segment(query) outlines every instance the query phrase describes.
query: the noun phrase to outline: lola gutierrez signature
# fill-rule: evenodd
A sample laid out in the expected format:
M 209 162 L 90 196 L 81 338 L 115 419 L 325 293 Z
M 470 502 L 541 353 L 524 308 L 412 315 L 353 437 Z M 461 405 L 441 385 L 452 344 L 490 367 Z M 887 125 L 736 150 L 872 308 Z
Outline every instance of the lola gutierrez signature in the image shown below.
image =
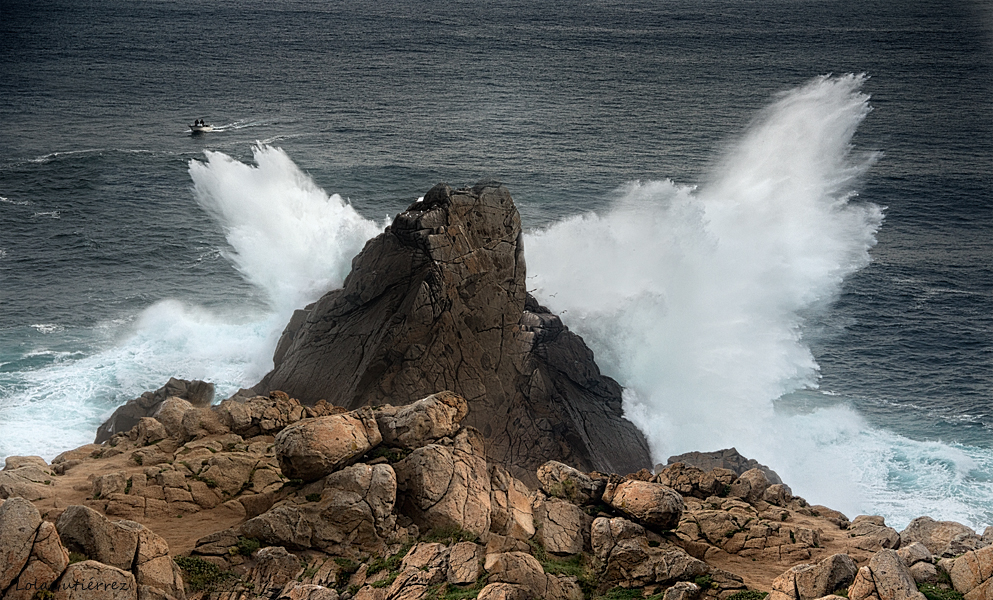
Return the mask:
M 27 591 L 34 590 L 38 591 L 45 590 L 52 592 L 60 590 L 91 591 L 108 591 L 112 590 L 127 591 L 131 589 L 131 583 L 127 581 L 120 581 L 106 582 L 94 580 L 81 580 L 77 579 L 72 581 L 65 581 L 49 584 L 51 585 L 39 585 L 35 582 L 16 583 L 14 589 Z

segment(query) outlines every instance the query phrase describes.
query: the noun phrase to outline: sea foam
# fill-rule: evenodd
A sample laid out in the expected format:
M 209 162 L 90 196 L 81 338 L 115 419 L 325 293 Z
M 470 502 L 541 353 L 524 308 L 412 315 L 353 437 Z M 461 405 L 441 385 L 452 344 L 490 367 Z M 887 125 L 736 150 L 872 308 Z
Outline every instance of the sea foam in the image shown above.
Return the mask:
M 878 156 L 855 151 L 851 138 L 870 110 L 868 96 L 860 92 L 865 76 L 850 76 L 822 77 L 782 95 L 757 118 L 700 187 L 684 187 L 670 181 L 636 182 L 622 188 L 608 213 L 575 216 L 526 237 L 530 289 L 590 343 L 603 370 L 625 385 L 625 414 L 645 432 L 656 462 L 681 452 L 732 447 L 771 466 L 801 495 L 851 514 L 880 513 L 905 524 L 923 508 L 977 526 L 991 522 L 990 500 L 971 504 L 956 498 L 980 498 L 991 490 L 967 449 L 920 443 L 872 427 L 840 397 L 835 406 L 803 414 L 775 401 L 795 390 L 816 389 L 820 370 L 804 339 L 805 315 L 829 309 L 846 276 L 867 265 L 884 212 L 872 203 L 855 202 L 858 180 Z M 920 479 L 900 481 L 900 473 L 920 472 Z M 961 484 L 946 491 L 941 487 L 954 480 Z

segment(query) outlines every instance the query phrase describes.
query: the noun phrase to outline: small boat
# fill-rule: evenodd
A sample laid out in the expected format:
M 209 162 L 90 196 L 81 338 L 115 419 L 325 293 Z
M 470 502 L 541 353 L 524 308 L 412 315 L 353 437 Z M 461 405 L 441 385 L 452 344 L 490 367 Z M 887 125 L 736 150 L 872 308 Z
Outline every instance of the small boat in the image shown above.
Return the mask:
M 213 131 L 214 129 L 212 125 L 198 125 L 194 124 L 189 126 L 191 130 L 191 133 L 196 134 L 204 133 Z

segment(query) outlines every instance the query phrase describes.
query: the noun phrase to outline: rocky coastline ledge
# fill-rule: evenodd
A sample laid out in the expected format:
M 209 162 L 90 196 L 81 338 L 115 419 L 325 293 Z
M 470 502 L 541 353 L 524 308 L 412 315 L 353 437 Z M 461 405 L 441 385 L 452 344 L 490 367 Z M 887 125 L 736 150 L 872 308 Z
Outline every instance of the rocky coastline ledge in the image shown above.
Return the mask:
M 339 600 L 651 598 L 657 600 L 832 600 L 993 600 L 993 527 L 980 534 L 963 525 L 920 517 L 899 533 L 877 516 L 848 517 L 795 496 L 773 471 L 730 450 L 682 455 L 651 470 L 645 439 L 621 414 L 619 385 L 600 374 L 586 345 L 525 292 L 519 217 L 505 188 L 483 183 L 465 191 L 437 185 L 359 253 L 344 287 L 294 315 L 277 348 L 274 369 L 258 385 L 212 406 L 213 388 L 207 383 L 175 380 L 124 405 L 101 428 L 96 442 L 46 461 L 39 457 L 8 457 L 0 476 L 0 596 L 5 599 L 223 600 Z

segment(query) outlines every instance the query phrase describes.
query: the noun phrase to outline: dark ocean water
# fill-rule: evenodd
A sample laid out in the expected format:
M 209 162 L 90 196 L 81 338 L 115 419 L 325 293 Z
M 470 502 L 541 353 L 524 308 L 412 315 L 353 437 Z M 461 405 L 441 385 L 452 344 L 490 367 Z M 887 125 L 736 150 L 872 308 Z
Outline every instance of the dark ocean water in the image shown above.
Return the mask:
M 222 394 L 255 382 L 270 366 L 272 347 L 289 311 L 342 281 L 352 254 L 392 216 L 441 180 L 457 186 L 492 177 L 507 184 L 529 229 L 528 258 L 536 292 L 592 344 L 603 368 L 628 388 L 628 411 L 650 438 L 656 457 L 731 445 L 771 466 L 806 499 L 852 513 L 884 514 L 896 527 L 923 513 L 985 527 L 993 522 L 993 9 L 984 2 L 827 1 L 372 3 L 132 1 L 72 2 L 0 0 L 0 455 L 56 453 L 90 441 L 96 426 L 118 404 L 175 376 L 216 381 Z M 219 130 L 194 138 L 186 125 L 203 117 Z

